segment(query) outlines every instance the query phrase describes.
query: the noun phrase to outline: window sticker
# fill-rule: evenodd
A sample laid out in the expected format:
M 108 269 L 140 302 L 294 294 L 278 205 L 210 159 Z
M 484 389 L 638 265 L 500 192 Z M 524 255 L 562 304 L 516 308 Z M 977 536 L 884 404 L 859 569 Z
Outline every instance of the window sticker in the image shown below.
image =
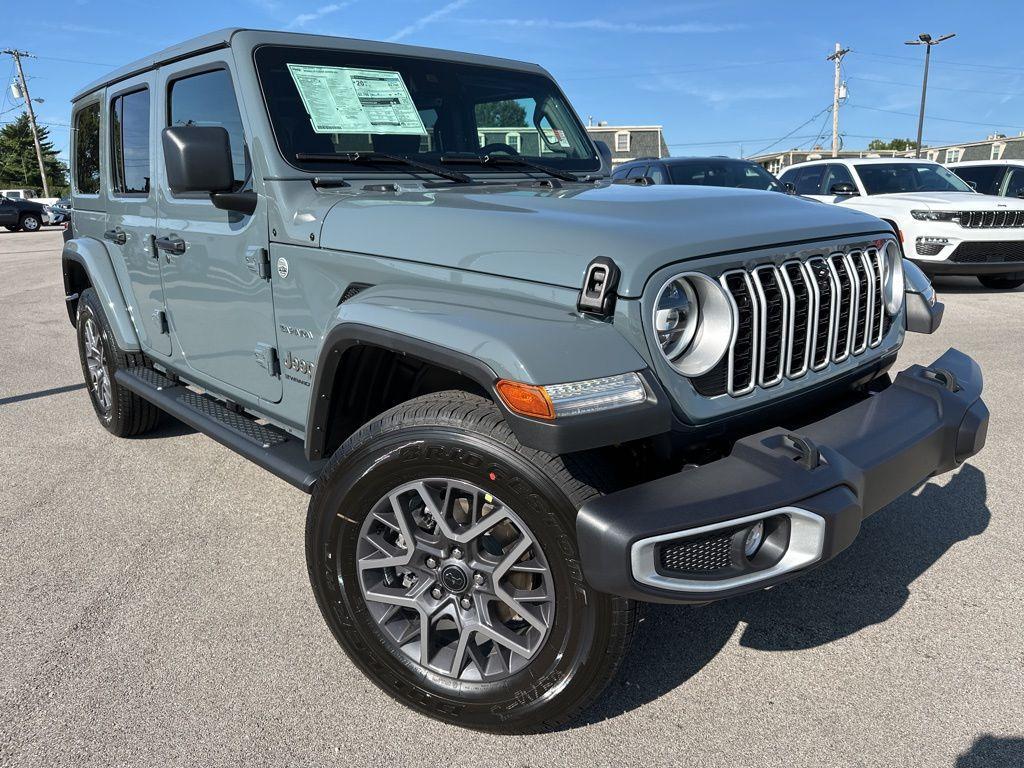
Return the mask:
M 322 134 L 387 134 L 427 136 L 427 132 L 416 107 L 400 73 L 391 71 L 287 63 L 287 67 L 296 86 L 315 133 Z

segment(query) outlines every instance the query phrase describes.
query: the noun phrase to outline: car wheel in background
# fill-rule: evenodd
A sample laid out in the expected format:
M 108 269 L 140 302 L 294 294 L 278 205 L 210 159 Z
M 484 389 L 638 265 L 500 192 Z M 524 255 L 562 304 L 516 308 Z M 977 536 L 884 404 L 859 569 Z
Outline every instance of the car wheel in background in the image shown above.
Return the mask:
M 42 220 L 38 214 L 29 213 L 22 216 L 20 222 L 21 229 L 25 231 L 32 232 L 39 231 L 42 226 Z

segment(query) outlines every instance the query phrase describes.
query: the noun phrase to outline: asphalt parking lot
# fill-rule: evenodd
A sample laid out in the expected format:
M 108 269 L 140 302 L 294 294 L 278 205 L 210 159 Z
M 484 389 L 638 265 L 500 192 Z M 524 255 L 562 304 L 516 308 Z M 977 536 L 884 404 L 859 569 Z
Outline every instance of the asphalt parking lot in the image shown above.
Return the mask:
M 570 729 L 535 737 L 500 737 L 472 733 L 421 718 L 386 698 L 350 664 L 322 622 L 307 581 L 302 542 L 306 496 L 204 437 L 170 420 L 155 434 L 132 440 L 116 440 L 98 426 L 83 387 L 73 331 L 66 318 L 59 263 L 60 232 L 0 234 L 0 692 L 0 765 L 94 765 L 469 765 L 944 766 L 999 768 L 1024 765 L 1024 501 L 1024 345 L 1021 338 L 1024 294 L 984 291 L 974 280 L 950 280 L 937 286 L 947 307 L 944 325 L 934 337 L 910 336 L 899 365 L 929 362 L 951 345 L 973 354 L 983 366 L 992 421 L 986 450 L 957 472 L 928 483 L 866 521 L 858 542 L 832 563 L 779 589 L 698 609 L 654 607 L 647 611 L 628 661 L 599 704 Z

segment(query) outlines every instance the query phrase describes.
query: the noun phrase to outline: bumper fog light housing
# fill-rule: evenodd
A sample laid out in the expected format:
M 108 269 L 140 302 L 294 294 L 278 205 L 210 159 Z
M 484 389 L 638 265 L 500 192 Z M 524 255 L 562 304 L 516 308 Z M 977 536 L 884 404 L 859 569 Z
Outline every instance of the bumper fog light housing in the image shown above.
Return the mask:
M 743 554 L 748 559 L 752 558 L 758 551 L 763 541 L 764 537 L 765 525 L 763 520 L 759 520 L 748 529 L 744 537 L 743 546 Z

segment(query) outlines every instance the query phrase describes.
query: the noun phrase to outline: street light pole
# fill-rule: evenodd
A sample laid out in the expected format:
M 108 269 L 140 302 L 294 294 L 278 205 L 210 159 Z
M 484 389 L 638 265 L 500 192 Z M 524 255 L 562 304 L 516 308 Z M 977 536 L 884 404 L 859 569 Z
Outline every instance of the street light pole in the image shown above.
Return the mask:
M 936 45 L 955 36 L 955 33 L 950 34 L 934 39 L 928 33 L 921 33 L 917 41 L 905 41 L 905 45 L 926 45 L 926 53 L 920 106 L 915 154 L 915 158 L 920 158 L 923 133 L 923 124 L 924 120 L 931 48 Z
M 21 63 L 21 57 L 31 55 L 14 49 L 6 49 L 1 52 L 10 55 L 14 58 L 21 86 L 22 93 L 28 114 L 41 178 L 44 198 L 49 198 L 49 191 L 44 162 L 31 98 Z

